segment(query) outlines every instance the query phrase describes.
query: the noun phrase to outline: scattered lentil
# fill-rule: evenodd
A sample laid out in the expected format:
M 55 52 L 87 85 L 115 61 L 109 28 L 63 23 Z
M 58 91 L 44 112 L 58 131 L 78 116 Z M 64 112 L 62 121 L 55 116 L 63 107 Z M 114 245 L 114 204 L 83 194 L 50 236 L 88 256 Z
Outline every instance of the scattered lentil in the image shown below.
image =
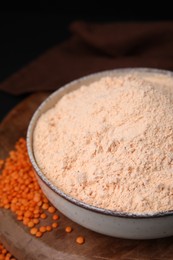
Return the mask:
M 46 219 L 47 217 L 48 216 L 44 213 L 43 213 L 39 216 L 43 219 Z
M 0 179 L 0 208 L 9 209 L 16 214 L 16 218 L 20 221 L 25 225 L 29 227 L 30 234 L 40 237 L 46 232 L 58 227 L 58 223 L 54 222 L 50 225 L 46 226 L 35 227 L 35 225 L 39 224 L 40 220 L 47 218 L 47 214 L 43 210 L 55 215 L 53 215 L 51 220 L 59 220 L 59 214 L 54 214 L 56 210 L 50 203 L 43 193 L 39 186 L 33 169 L 28 156 L 26 147 L 26 143 L 25 139 L 21 138 L 15 145 L 15 150 L 9 153 L 9 157 L 5 161 L 0 159 L 0 168 L 1 172 Z M 0 260 L 16 260 L 5 248 L 0 242 Z M 66 227 L 66 232 L 71 232 L 73 228 L 69 227 Z
M 56 209 L 52 206 L 51 205 L 48 209 L 48 212 L 51 213 L 55 213 Z
M 65 229 L 66 232 L 68 233 L 72 232 L 72 228 L 69 226 L 68 225 Z
M 82 236 L 80 236 L 76 238 L 76 243 L 77 243 L 81 245 L 85 243 L 85 238 Z
M 59 215 L 55 214 L 52 216 L 53 221 L 54 220 L 58 220 L 59 219 Z
M 11 260 L 15 260 L 17 259 L 13 257 L 7 250 L 4 246 L 4 245 L 0 243 L 0 260 L 9 260 L 7 259 Z
M 50 226 L 46 226 L 46 229 L 48 232 L 52 230 L 52 227 Z
M 49 208 L 49 204 L 48 203 L 44 203 L 42 206 L 42 209 L 46 209 L 45 210 Z
M 35 228 L 30 229 L 30 233 L 33 235 L 34 235 L 38 232 L 38 228 L 34 227 Z
M 34 228 L 34 224 L 35 225 L 33 221 L 31 221 L 28 223 L 28 227 L 32 228 L 33 226 Z
M 52 222 L 52 227 L 55 228 L 59 227 L 58 226 L 58 223 L 54 222 L 53 224 Z
M 36 218 L 37 219 L 33 219 L 34 224 L 38 224 L 40 221 L 40 220 Z
M 42 232 L 38 231 L 37 231 L 36 235 L 35 233 L 36 237 L 40 237 L 44 234 Z
M 41 226 L 39 229 L 39 231 L 43 233 L 47 231 L 46 226 Z

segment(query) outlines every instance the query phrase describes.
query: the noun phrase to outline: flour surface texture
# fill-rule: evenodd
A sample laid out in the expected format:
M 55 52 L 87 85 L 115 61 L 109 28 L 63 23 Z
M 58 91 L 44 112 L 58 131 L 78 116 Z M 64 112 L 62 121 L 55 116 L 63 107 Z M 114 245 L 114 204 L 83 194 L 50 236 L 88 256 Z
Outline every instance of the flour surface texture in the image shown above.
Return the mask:
M 38 121 L 34 133 L 33 147 L 36 160 L 40 168 L 48 179 L 52 181 L 58 188 L 76 199 L 95 206 L 116 211 L 136 213 L 149 213 L 169 210 L 173 210 L 173 81 L 170 76 L 133 73 L 114 77 L 104 77 L 88 86 L 83 85 L 78 89 L 63 96 L 56 105 L 41 116 Z

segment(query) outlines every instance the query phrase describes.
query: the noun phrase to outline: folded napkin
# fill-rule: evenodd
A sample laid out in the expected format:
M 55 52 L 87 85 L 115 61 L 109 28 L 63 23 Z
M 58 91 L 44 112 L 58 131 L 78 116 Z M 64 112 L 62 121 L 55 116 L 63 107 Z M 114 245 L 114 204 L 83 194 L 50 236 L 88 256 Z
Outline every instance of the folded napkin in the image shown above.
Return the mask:
M 85 75 L 103 70 L 126 67 L 150 67 L 173 70 L 173 21 L 167 22 L 153 22 L 123 23 L 100 24 L 80 22 L 75 22 L 70 25 L 71 36 L 66 42 L 54 47 L 19 71 L 0 84 L 0 89 L 15 95 L 37 91 L 48 90 L 50 91 L 55 90 L 66 83 Z

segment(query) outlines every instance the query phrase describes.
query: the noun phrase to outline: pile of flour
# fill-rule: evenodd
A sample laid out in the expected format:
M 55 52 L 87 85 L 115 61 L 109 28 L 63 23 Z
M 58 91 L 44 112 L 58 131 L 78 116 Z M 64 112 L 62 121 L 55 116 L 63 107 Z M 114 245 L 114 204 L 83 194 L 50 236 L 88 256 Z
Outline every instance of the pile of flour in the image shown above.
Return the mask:
M 139 74 L 129 74 L 124 76 L 112 77 L 104 77 L 88 86 L 83 86 L 79 89 L 65 95 L 55 106 L 40 117 L 34 132 L 34 151 L 37 163 L 44 173 L 55 185 L 66 193 L 79 200 L 95 206 L 116 211 L 139 213 L 164 211 L 173 209 L 173 80 L 165 76 L 150 76 Z

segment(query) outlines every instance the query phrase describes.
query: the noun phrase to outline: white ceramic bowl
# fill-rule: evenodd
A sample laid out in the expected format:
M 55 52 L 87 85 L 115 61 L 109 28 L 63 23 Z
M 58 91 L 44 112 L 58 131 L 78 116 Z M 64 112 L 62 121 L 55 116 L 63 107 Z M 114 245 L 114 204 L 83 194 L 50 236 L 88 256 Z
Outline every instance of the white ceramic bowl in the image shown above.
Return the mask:
M 87 85 L 103 76 L 107 76 L 125 74 L 128 72 L 148 73 L 149 77 L 155 74 L 160 74 L 173 77 L 173 73 L 169 71 L 143 68 L 135 68 L 133 69 L 119 69 L 93 74 L 74 81 L 66 85 L 53 93 L 41 104 L 34 114 L 29 125 L 27 135 L 27 146 L 30 159 L 33 166 L 34 167 L 39 184 L 47 197 L 56 208 L 69 218 L 81 225 L 87 228 L 100 233 L 116 237 L 132 239 L 150 239 L 170 236 L 173 235 L 173 211 L 161 212 L 150 214 L 136 214 L 120 212 L 117 212 L 92 206 L 73 198 L 62 191 L 47 179 L 40 169 L 34 157 L 33 144 L 33 132 L 38 119 L 42 113 L 43 113 L 53 106 L 63 95 L 75 89 L 79 88 L 83 84 Z

